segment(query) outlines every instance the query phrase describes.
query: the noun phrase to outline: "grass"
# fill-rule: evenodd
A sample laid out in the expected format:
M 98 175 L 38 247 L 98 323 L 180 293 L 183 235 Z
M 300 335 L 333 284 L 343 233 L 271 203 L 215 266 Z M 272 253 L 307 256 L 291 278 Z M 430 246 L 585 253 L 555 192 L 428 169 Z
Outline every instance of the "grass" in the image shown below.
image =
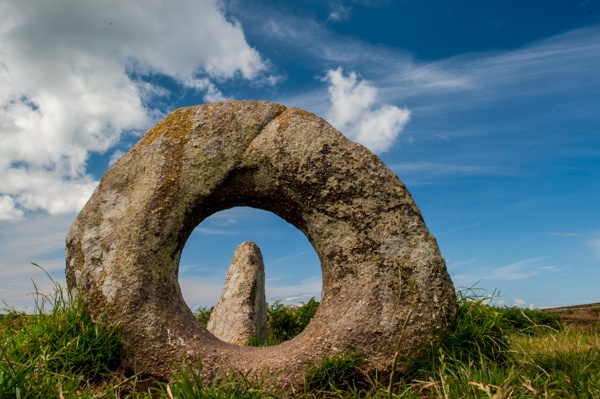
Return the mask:
M 36 294 L 36 314 L 30 315 L 11 310 L 1 322 L 0 331 L 0 398 L 16 397 L 21 398 L 64 397 L 78 392 L 81 388 L 102 385 L 120 365 L 120 342 L 117 328 L 110 326 L 95 326 L 84 311 L 84 307 L 80 300 L 71 298 L 56 282 L 53 297 Z
M 564 325 L 556 313 L 490 306 L 488 297 L 471 290 L 463 290 L 458 293 L 459 313 L 449 332 L 441 336 L 439 342 L 432 345 L 421 359 L 415 359 L 411 373 L 390 382 L 387 375 L 365 375 L 362 371 L 364 361 L 357 351 L 326 358 L 316 364 L 308 364 L 304 388 L 293 394 L 272 391 L 267 380 L 254 380 L 247 374 L 234 373 L 226 379 L 210 384 L 202 382 L 198 369 L 181 365 L 175 369 L 170 383 L 143 380 L 139 375 L 128 375 L 121 369 L 119 331 L 115 326 L 93 324 L 80 300 L 72 297 L 56 283 L 54 292 L 51 296 L 37 295 L 36 312 L 29 316 L 11 309 L 0 322 L 0 398 L 130 398 L 135 399 L 291 397 L 314 398 L 466 398 L 600 398 L 600 324 L 590 324 L 585 327 Z M 313 300 L 301 307 L 285 306 L 277 303 L 270 306 L 269 328 L 272 339 L 289 339 L 306 325 L 318 307 L 318 302 Z
M 356 382 L 362 383 L 362 376 L 359 368 L 364 364 L 364 360 L 360 353 L 352 351 L 344 354 L 323 358 L 321 362 L 317 364 L 309 364 L 305 378 L 305 390 L 308 392 L 321 392 L 329 390 L 335 391 L 347 389 L 356 387 Z

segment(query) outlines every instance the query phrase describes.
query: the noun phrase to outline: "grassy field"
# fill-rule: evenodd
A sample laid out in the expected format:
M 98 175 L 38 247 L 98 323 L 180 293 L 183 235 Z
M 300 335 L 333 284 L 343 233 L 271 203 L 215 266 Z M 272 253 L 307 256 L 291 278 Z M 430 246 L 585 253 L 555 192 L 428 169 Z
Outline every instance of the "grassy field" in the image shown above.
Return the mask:
M 360 370 L 363 363 L 360 354 L 355 352 L 325 359 L 319 364 L 308 365 L 304 389 L 293 394 L 268 389 L 268 381 L 256 381 L 239 374 L 208 386 L 202 383 L 197 373 L 178 366 L 170 383 L 149 380 L 125 372 L 120 365 L 120 342 L 118 329 L 110 327 L 100 328 L 91 323 L 79 300 L 69 298 L 58 285 L 52 297 L 38 296 L 37 313 L 30 316 L 11 310 L 0 322 L 0 398 L 236 398 L 289 397 L 312 398 L 322 397 L 343 398 L 600 398 L 600 313 L 598 304 L 586 306 L 538 311 L 514 308 L 487 306 L 487 298 L 470 290 L 458 292 L 460 305 L 458 318 L 448 334 L 441 337 L 439 343 L 430 347 L 423 358 L 415 359 L 412 373 L 402 376 L 366 375 Z M 318 306 L 318 302 L 312 300 L 303 307 L 287 307 L 275 302 L 269 309 L 269 345 L 291 338 L 302 330 Z M 196 314 L 201 322 L 209 316 L 210 309 L 199 309 Z

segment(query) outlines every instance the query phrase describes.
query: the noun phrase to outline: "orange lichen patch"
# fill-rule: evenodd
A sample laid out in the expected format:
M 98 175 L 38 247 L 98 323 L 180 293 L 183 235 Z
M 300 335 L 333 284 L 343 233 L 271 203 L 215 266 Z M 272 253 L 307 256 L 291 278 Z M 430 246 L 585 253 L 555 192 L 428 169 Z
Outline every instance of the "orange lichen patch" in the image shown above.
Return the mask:
M 193 122 L 197 111 L 197 107 L 185 107 L 176 110 L 160 121 L 151 129 L 145 133 L 136 146 L 136 150 L 138 151 L 154 142 L 157 138 L 162 137 L 166 139 L 183 139 L 193 128 Z
M 278 123 L 278 132 L 284 131 L 289 129 L 295 125 L 295 120 L 301 119 L 300 120 L 308 118 L 314 115 L 304 110 L 294 108 L 292 109 L 288 109 L 287 112 L 283 112 L 278 115 L 276 119 Z
M 197 111 L 197 106 L 178 109 L 161 121 L 144 135 L 136 147 L 136 151 L 140 151 L 145 147 L 150 145 L 157 140 L 160 140 L 161 152 L 164 158 L 163 164 L 160 171 L 161 178 L 157 190 L 157 196 L 156 213 L 162 213 L 166 217 L 173 205 L 179 193 L 179 184 L 176 183 L 181 179 L 183 168 L 183 155 L 185 151 L 185 147 L 189 140 L 189 134 L 194 128 L 194 122 Z
M 284 112 L 277 116 L 276 120 L 278 124 L 278 128 L 277 131 L 280 132 L 289 129 L 289 128 L 292 124 L 289 117 L 289 113 L 288 112 Z

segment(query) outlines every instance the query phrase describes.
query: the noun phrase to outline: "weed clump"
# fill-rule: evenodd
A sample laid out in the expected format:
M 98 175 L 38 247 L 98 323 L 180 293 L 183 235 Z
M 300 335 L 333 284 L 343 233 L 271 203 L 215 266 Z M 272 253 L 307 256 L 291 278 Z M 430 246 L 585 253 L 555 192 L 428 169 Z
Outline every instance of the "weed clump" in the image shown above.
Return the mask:
M 13 310 L 3 319 L 0 331 L 0 398 L 17 397 L 62 397 L 68 392 L 75 392 L 83 386 L 97 383 L 120 367 L 120 354 L 121 344 L 117 328 L 113 326 L 99 326 L 93 323 L 89 315 L 85 311 L 80 297 L 72 298 L 58 283 L 54 282 L 54 292 L 52 296 L 41 295 L 36 288 L 35 313 L 30 315 Z
M 202 326 L 202 327 L 206 328 L 210 319 L 210 317 L 214 308 L 214 306 L 212 307 L 200 307 L 195 310 L 194 315 L 198 321 Z
M 313 298 L 306 303 L 299 306 L 287 306 L 278 301 L 269 306 L 267 313 L 267 341 L 273 344 L 280 343 L 292 339 L 304 330 L 314 316 L 320 303 Z
M 361 379 L 360 367 L 364 364 L 364 360 L 361 354 L 355 351 L 351 351 L 346 353 L 338 355 L 323 358 L 320 363 L 310 365 L 305 376 L 305 387 L 310 391 L 323 391 L 329 389 L 335 390 L 353 388 L 353 382 Z
M 562 329 L 563 325 L 559 314 L 546 311 L 515 307 L 504 307 L 499 309 L 504 327 L 508 331 L 523 334 L 537 334 L 553 330 L 558 331 Z

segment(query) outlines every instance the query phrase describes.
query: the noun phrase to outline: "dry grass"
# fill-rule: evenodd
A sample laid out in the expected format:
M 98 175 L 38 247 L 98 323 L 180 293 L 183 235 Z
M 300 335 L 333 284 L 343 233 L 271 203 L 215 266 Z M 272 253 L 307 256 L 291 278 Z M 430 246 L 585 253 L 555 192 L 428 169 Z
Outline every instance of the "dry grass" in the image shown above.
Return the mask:
M 519 353 L 519 350 L 532 354 L 545 354 L 561 352 L 586 352 L 592 349 L 600 349 L 600 326 L 596 327 L 568 326 L 562 331 L 552 331 L 542 335 L 527 336 L 525 335 L 517 335 L 513 337 L 513 346 Z

